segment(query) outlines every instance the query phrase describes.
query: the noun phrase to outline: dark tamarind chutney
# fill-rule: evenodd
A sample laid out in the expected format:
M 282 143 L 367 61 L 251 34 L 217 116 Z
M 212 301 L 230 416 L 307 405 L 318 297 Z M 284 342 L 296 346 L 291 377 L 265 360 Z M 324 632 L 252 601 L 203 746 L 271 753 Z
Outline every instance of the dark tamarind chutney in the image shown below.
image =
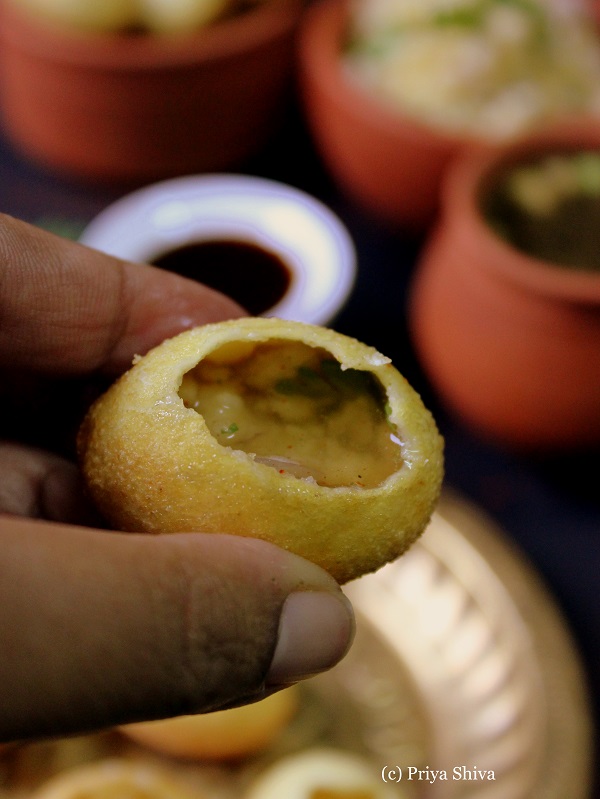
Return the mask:
M 150 262 L 156 266 L 202 283 L 229 296 L 252 315 L 260 315 L 276 305 L 286 293 L 292 281 L 292 271 L 277 254 L 253 242 L 234 239 L 200 241 L 186 244 L 158 255 Z

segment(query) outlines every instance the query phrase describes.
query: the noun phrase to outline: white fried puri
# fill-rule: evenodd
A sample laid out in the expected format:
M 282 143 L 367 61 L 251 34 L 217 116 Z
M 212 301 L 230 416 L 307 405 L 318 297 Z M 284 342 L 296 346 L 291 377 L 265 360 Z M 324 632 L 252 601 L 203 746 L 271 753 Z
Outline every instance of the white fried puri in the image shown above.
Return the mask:
M 227 533 L 264 539 L 316 562 L 342 583 L 376 569 L 403 553 L 425 528 L 439 495 L 443 474 L 443 443 L 432 417 L 418 395 L 386 358 L 371 347 L 329 329 L 276 319 L 246 318 L 198 327 L 166 341 L 137 361 L 91 408 L 79 433 L 80 463 L 90 494 L 103 514 L 117 529 L 150 533 L 195 532 Z

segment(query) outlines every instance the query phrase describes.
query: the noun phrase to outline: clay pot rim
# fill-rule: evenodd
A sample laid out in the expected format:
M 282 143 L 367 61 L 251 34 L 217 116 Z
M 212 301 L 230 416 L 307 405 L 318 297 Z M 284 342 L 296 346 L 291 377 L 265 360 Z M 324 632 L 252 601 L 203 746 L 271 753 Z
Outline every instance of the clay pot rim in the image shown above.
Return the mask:
M 374 98 L 344 74 L 340 54 L 350 8 L 350 0 L 317 0 L 304 14 L 299 31 L 300 75 L 306 69 L 319 76 L 334 105 L 344 104 L 351 108 L 354 116 L 366 121 L 369 127 L 381 129 L 386 135 L 417 140 L 422 143 L 425 138 L 436 143 L 437 147 L 452 150 L 468 145 L 484 144 L 479 138 L 462 134 L 453 134 L 392 107 Z
M 264 42 L 297 25 L 303 0 L 267 0 L 244 13 L 215 23 L 197 32 L 179 35 L 125 35 L 81 32 L 65 29 L 53 23 L 40 22 L 28 13 L 15 7 L 13 3 L 5 2 L 0 3 L 0 39 L 7 39 L 35 57 L 70 64 L 79 64 L 84 68 L 137 71 L 158 66 L 175 67 L 191 63 L 218 61 L 261 46 Z
M 565 122 L 558 122 L 546 129 L 533 132 L 499 146 L 486 146 L 465 149 L 457 155 L 450 165 L 442 183 L 441 194 L 441 225 L 446 217 L 456 219 L 462 216 L 463 238 L 470 238 L 470 247 L 490 256 L 480 259 L 482 268 L 494 271 L 497 275 L 536 292 L 578 302 L 597 303 L 600 299 L 600 273 L 589 270 L 568 268 L 528 255 L 514 247 L 504 239 L 484 220 L 479 203 L 480 198 L 498 170 L 516 162 L 529 154 L 552 150 L 556 148 L 577 150 L 581 147 L 600 149 L 600 120 L 592 117 L 581 117 Z

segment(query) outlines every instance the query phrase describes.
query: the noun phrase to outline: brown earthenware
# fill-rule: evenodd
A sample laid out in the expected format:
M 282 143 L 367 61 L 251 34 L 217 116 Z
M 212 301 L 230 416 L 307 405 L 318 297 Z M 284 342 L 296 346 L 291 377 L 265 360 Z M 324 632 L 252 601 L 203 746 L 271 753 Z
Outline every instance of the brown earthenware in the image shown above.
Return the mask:
M 423 229 L 431 222 L 438 205 L 440 181 L 449 160 L 464 143 L 464 138 L 447 135 L 378 102 L 345 74 L 341 57 L 348 29 L 349 0 L 319 0 L 303 18 L 299 38 L 300 84 L 308 119 L 316 144 L 333 176 L 353 198 L 385 221 L 408 228 Z
M 0 104 L 7 133 L 24 154 L 48 167 L 86 178 L 140 182 L 184 173 L 225 169 L 258 150 L 268 140 L 281 113 L 293 63 L 293 40 L 302 5 L 301 0 L 267 0 L 249 11 L 189 34 L 174 36 L 143 34 L 91 34 L 69 31 L 40 21 L 6 1 L 0 3 Z
M 441 217 L 417 266 L 410 299 L 410 324 L 420 359 L 433 384 L 449 408 L 480 433 L 512 448 L 538 449 L 590 446 L 600 443 L 600 273 L 564 267 L 525 255 L 497 235 L 482 216 L 480 201 L 496 172 L 518 159 L 556 149 L 600 149 L 600 125 L 597 120 L 581 120 L 571 125 L 542 132 L 497 150 L 465 153 L 450 167 L 443 186 Z

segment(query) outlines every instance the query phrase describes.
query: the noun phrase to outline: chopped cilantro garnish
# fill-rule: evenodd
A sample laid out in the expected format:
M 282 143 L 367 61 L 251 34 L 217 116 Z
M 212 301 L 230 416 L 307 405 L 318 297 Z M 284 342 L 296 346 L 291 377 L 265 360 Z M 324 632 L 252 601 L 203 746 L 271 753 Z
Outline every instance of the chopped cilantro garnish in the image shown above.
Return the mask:
M 222 428 L 220 432 L 224 435 L 232 435 L 239 431 L 239 427 L 236 423 L 232 423 L 226 428 Z
M 340 364 L 335 360 L 323 360 L 321 364 L 321 371 L 331 387 L 343 394 L 348 395 L 369 394 L 378 396 L 377 389 L 378 384 L 370 373 L 355 369 L 349 369 L 343 370 Z
M 284 378 L 278 381 L 275 385 L 275 390 L 279 393 L 289 395 L 298 395 L 318 399 L 326 396 L 330 390 L 326 380 L 312 368 L 305 366 L 299 366 L 294 377 Z
M 354 369 L 342 369 L 340 363 L 334 359 L 323 359 L 317 367 L 300 366 L 292 377 L 284 378 L 276 382 L 275 387 L 276 392 L 286 395 L 307 397 L 318 401 L 323 411 L 326 405 L 330 411 L 348 399 L 362 395 L 372 397 L 380 408 L 383 404 L 383 398 L 381 386 L 373 375 L 365 371 Z
M 408 19 L 394 22 L 371 33 L 366 37 L 355 30 L 345 43 L 344 49 L 348 54 L 376 59 L 385 56 L 387 52 L 397 45 L 402 36 L 409 36 L 416 31 L 422 31 L 432 27 L 443 30 L 456 28 L 468 31 L 480 30 L 484 31 L 489 18 L 495 7 L 502 6 L 511 7 L 527 16 L 532 23 L 534 41 L 539 45 L 543 45 L 547 38 L 548 19 L 544 8 L 535 0 L 472 0 L 468 2 L 464 1 L 463 5 L 433 10 L 422 17 L 418 16 L 415 20 Z

